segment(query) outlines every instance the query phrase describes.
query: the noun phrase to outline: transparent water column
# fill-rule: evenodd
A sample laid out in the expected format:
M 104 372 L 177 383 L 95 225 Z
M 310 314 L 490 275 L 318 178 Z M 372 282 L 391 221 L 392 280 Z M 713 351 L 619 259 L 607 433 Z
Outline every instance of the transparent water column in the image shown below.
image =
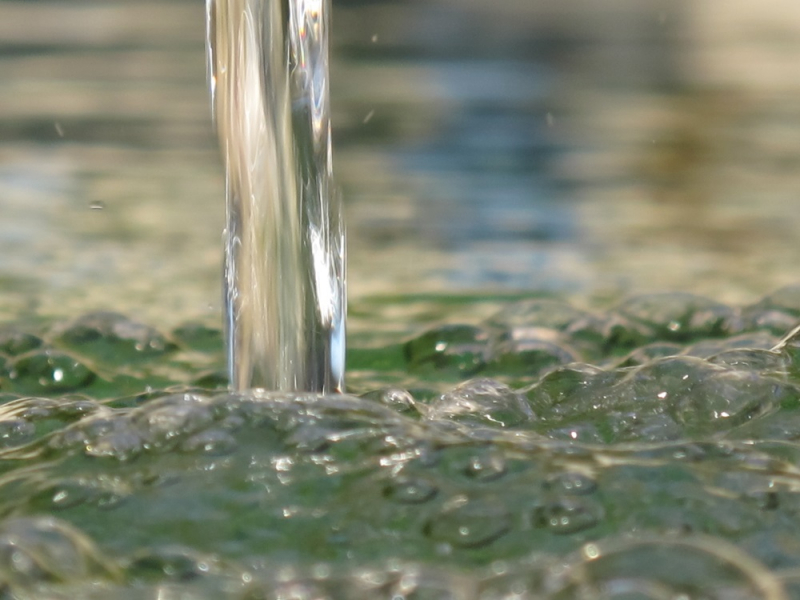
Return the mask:
M 343 387 L 345 323 L 345 246 L 340 204 L 332 182 L 328 62 L 329 1 L 323 0 L 207 0 L 209 77 L 214 114 L 226 170 L 227 219 L 224 278 L 229 369 L 233 389 L 260 387 L 274 390 L 341 391 Z

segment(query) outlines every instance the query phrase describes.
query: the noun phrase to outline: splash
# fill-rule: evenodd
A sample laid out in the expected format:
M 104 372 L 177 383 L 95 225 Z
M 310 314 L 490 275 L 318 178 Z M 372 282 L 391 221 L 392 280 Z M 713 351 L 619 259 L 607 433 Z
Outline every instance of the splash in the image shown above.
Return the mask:
M 258 387 L 276 390 L 339 391 L 343 389 L 345 305 L 345 244 L 340 205 L 332 184 L 328 65 L 329 2 L 325 0 L 207 0 L 209 77 L 213 108 L 226 170 L 227 221 L 224 280 L 230 380 L 235 389 Z

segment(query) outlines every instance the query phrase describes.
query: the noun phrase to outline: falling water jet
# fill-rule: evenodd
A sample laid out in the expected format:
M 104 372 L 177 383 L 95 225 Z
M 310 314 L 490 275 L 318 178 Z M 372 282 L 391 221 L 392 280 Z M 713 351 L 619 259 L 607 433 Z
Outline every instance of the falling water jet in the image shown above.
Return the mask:
M 329 0 L 207 0 L 207 46 L 212 104 L 226 170 L 226 214 L 224 287 L 230 381 L 235 389 L 258 387 L 285 391 L 298 390 L 326 392 L 343 390 L 345 312 L 345 247 L 340 205 L 333 188 L 329 111 L 328 48 Z

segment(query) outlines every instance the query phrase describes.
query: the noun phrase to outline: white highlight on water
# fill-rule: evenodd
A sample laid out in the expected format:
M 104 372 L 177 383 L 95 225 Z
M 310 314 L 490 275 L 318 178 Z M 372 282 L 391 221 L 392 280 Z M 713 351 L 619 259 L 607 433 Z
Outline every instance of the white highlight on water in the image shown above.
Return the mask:
M 329 0 L 207 0 L 209 77 L 214 113 L 226 170 L 227 222 L 224 284 L 231 384 L 235 389 L 261 387 L 274 390 L 339 391 L 343 389 L 345 322 L 345 247 L 340 205 L 332 184 L 328 62 Z

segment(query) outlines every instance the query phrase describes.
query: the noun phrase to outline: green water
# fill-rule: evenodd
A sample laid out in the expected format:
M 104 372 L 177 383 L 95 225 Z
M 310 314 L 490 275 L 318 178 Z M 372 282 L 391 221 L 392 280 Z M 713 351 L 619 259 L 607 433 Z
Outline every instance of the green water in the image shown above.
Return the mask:
M 9 324 L 3 327 L 0 429 L 0 574 L 9 598 L 737 598 L 789 598 L 800 565 L 798 483 L 800 404 L 800 342 L 784 330 L 800 317 L 800 288 L 792 286 L 741 308 L 686 294 L 641 295 L 602 311 L 583 311 L 555 299 L 532 298 L 508 303 L 484 321 L 436 326 L 399 343 L 356 347 L 349 357 L 351 396 L 226 391 L 221 331 L 190 324 L 162 333 L 114 313 L 91 313 L 70 322 Z M 442 297 L 440 310 L 450 305 L 495 306 L 497 298 Z

